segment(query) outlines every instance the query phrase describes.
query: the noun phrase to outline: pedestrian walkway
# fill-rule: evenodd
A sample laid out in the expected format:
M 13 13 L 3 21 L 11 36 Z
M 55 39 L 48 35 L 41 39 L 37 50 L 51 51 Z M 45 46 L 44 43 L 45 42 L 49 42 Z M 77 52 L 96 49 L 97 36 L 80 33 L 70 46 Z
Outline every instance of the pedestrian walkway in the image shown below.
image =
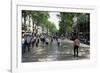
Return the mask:
M 22 57 L 22 62 L 41 62 L 56 61 L 63 61 L 72 60 L 76 60 L 89 59 L 90 57 L 90 47 L 87 45 L 81 43 L 81 46 L 79 50 L 80 52 L 79 53 L 79 57 L 77 58 L 76 59 L 73 55 L 73 41 L 66 39 L 64 39 L 63 41 L 62 39 L 61 46 L 59 46 L 58 47 L 57 42 L 55 39 L 52 44 L 46 45 L 44 45 L 40 42 L 38 47 L 36 47 L 32 48 L 30 52 L 26 52 Z M 82 52 L 81 50 L 82 48 Z

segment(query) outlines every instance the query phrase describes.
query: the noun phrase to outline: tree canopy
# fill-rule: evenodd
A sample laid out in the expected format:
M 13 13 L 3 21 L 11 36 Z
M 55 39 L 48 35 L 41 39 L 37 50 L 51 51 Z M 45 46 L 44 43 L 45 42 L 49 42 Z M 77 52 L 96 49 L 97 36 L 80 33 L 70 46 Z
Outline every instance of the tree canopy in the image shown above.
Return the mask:
M 81 30 L 80 27 L 80 26 L 84 26 L 87 25 L 88 28 L 89 26 L 89 14 L 87 13 L 70 13 L 64 12 L 60 12 L 60 16 L 59 14 L 58 16 L 60 20 L 59 23 L 59 27 L 60 27 L 59 31 L 61 34 L 65 34 L 72 31 L 73 27 L 72 29 L 73 21 L 73 17 L 76 16 L 77 18 L 77 26 L 76 26 L 79 30 L 77 31 Z M 86 23 L 87 23 L 88 24 L 86 24 Z M 85 28 L 86 27 L 84 27 L 84 28 Z

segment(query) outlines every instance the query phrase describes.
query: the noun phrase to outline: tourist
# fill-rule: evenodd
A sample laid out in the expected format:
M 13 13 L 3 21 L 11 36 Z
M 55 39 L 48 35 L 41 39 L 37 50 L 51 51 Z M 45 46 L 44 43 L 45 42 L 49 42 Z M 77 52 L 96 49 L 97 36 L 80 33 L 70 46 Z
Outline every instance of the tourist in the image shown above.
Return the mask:
M 74 41 L 74 56 L 76 57 L 77 56 L 78 58 L 78 51 L 80 44 L 80 42 L 77 36 Z
M 26 40 L 27 44 L 26 44 L 28 49 L 28 53 L 30 50 L 31 38 L 28 34 Z
M 61 39 L 59 37 L 57 41 L 59 47 L 60 45 L 61 47 Z
M 46 39 L 46 45 L 50 44 L 49 43 L 49 39 L 47 37 Z

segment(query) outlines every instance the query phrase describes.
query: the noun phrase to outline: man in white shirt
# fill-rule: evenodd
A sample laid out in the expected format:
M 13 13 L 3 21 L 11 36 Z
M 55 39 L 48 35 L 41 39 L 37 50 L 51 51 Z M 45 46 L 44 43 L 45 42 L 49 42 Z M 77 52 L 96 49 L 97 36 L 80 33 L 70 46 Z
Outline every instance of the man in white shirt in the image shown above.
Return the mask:
M 59 37 L 57 41 L 58 45 L 59 47 L 61 44 L 61 39 Z
M 22 37 L 22 54 L 25 53 L 25 39 L 26 38 Z
M 46 39 L 46 45 L 50 44 L 49 43 L 49 39 L 47 37 Z

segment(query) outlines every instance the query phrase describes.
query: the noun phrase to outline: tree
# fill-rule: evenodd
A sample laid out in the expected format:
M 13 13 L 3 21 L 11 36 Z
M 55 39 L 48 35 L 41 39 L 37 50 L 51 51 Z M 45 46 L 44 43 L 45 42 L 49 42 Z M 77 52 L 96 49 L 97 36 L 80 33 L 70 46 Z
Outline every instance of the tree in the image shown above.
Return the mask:
M 30 24 L 31 12 L 30 10 L 22 10 L 22 18 L 24 19 L 24 23 L 22 25 L 22 30 L 28 31 L 27 30 L 26 20 L 30 21 L 29 22 L 29 26 L 30 28 Z
M 66 31 L 67 33 L 72 31 L 72 21 L 73 23 L 72 19 L 74 15 L 75 14 L 71 13 L 60 12 L 60 15 L 57 16 L 60 18 L 59 25 L 60 28 L 59 31 L 61 34 L 66 34 Z
M 33 22 L 33 30 L 34 28 L 33 33 L 35 29 L 37 34 L 37 32 L 38 28 L 36 27 L 41 26 L 42 28 L 42 32 L 44 27 L 44 26 L 46 22 L 47 21 L 48 21 L 49 16 L 48 12 L 40 11 L 32 11 L 31 14 Z M 35 24 L 35 28 L 34 26 Z
M 56 28 L 55 24 L 49 21 L 46 21 L 45 26 L 43 26 L 47 28 L 47 35 L 49 31 L 51 34 L 57 32 L 57 28 Z
M 27 30 L 26 24 L 26 20 L 27 14 L 26 10 L 22 10 L 22 18 L 24 19 L 24 23 L 22 25 L 22 30 L 26 30 L 25 31 Z

